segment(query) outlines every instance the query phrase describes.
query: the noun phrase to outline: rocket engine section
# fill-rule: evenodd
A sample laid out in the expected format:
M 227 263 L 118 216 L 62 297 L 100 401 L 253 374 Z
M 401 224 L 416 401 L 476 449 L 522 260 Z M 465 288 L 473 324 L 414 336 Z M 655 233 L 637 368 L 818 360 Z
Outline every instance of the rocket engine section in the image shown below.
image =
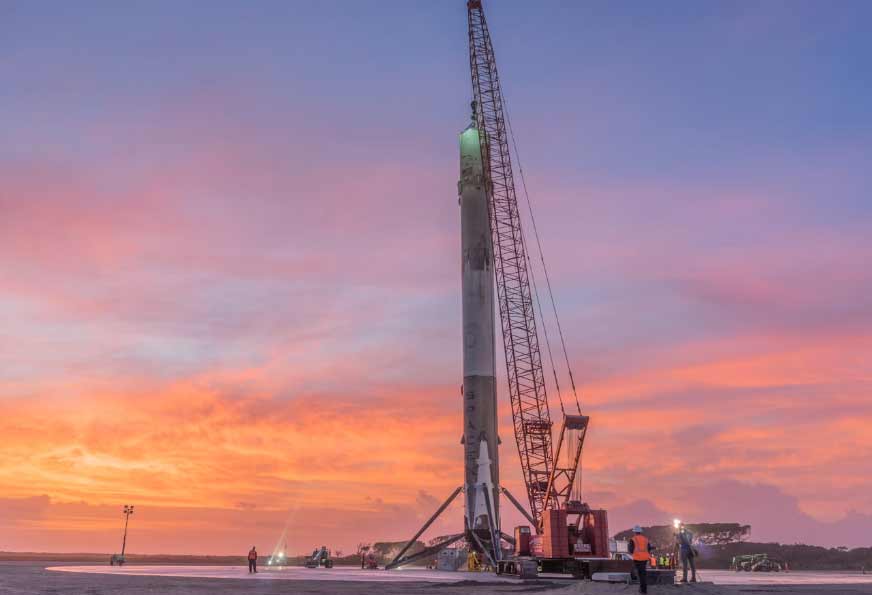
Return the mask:
M 491 231 L 478 128 L 472 124 L 460 134 L 461 174 L 458 186 L 461 214 L 462 260 L 463 386 L 463 438 L 465 461 L 465 507 L 466 529 L 498 540 L 500 527 L 498 494 L 499 479 L 495 367 L 495 344 L 494 259 Z

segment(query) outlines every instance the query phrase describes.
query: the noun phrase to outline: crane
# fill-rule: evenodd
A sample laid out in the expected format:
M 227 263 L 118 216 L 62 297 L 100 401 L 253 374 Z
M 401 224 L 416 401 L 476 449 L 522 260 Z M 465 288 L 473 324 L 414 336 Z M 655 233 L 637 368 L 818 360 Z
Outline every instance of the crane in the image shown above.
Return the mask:
M 552 425 L 536 321 L 528 253 L 518 205 L 504 103 L 493 47 L 481 0 L 467 0 L 470 69 L 476 124 L 480 132 L 480 146 L 487 192 L 494 255 L 497 296 L 515 437 L 532 516 L 540 527 L 543 513 L 547 508 L 556 508 L 568 503 L 575 480 L 589 418 L 582 415 L 576 398 L 577 414 L 566 415 L 561 400 L 561 409 L 564 413 L 556 451 L 552 441 Z M 571 446 L 565 438 L 568 431 L 577 431 L 579 437 Z M 567 463 L 559 464 L 564 446 L 568 449 Z
M 496 458 L 496 397 L 493 367 L 495 357 L 493 339 L 493 311 L 478 311 L 482 304 L 493 306 L 492 284 L 495 283 L 515 437 L 530 507 L 529 513 L 502 485 L 498 487 L 535 527 L 537 534 L 547 533 L 544 516 L 550 511 L 580 515 L 572 534 L 550 541 L 568 547 L 571 538 L 591 529 L 589 508 L 572 496 L 589 418 L 582 414 L 552 294 L 551 302 L 575 401 L 576 413 L 566 414 L 520 217 L 509 140 L 511 129 L 506 112 L 490 36 L 480 0 L 467 0 L 470 68 L 473 94 L 473 124 L 461 134 L 461 180 L 458 185 L 459 205 L 469 204 L 469 212 L 460 218 L 472 227 L 460 235 L 472 242 L 475 266 L 464 272 L 464 293 L 468 274 L 472 292 L 471 318 L 474 322 L 463 348 L 480 356 L 487 350 L 490 357 L 470 358 L 472 374 L 466 379 L 467 351 L 464 352 L 464 414 L 467 476 L 465 484 L 457 488 L 385 567 L 396 568 L 433 555 L 464 538 L 474 550 L 482 553 L 493 567 L 503 563 L 502 541 L 513 541 L 501 531 L 496 496 L 498 477 Z M 473 520 L 464 532 L 440 537 L 423 549 L 406 556 L 411 547 L 462 491 L 475 506 L 467 505 L 467 519 Z M 556 448 L 552 439 L 553 430 L 537 326 L 537 305 L 562 417 Z M 551 291 L 531 208 L 531 221 L 548 287 Z M 486 274 L 492 253 L 494 282 Z M 486 527 L 477 525 L 477 519 L 487 519 Z M 464 325 L 467 314 L 464 300 Z

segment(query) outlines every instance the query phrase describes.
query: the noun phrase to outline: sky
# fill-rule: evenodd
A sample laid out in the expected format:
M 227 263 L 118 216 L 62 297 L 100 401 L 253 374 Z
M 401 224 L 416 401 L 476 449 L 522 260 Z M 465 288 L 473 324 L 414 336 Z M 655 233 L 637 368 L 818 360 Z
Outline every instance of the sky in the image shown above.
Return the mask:
M 124 504 L 136 504 L 128 541 L 130 552 L 228 554 L 272 549 L 286 526 L 289 551 L 306 552 L 322 544 L 349 552 L 360 542 L 407 539 L 462 480 L 458 150 L 458 133 L 468 124 L 470 95 L 464 1 L 448 2 L 68 2 L 38 0 L 0 5 L 0 551 L 118 551 Z M 871 4 L 864 2 L 689 2 L 662 4 L 492 0 L 485 2 L 505 94 L 583 409 L 592 418 L 581 470 L 585 501 L 609 509 L 612 533 L 639 524 L 698 521 L 751 523 L 753 540 L 869 547 L 872 530 L 872 144 Z M 514 494 L 524 493 L 503 375 L 499 380 L 502 479 Z M 455 504 L 426 536 L 457 532 L 463 511 Z M 504 530 L 522 522 L 504 502 Z

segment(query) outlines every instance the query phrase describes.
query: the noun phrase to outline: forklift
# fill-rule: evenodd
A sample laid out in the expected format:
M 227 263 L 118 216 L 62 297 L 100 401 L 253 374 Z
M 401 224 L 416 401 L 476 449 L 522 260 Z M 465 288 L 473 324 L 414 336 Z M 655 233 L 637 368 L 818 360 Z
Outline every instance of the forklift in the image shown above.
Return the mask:
M 323 546 L 319 549 L 315 549 L 310 558 L 306 560 L 305 565 L 306 568 L 333 568 L 333 561 L 330 555 L 330 550 L 325 547 L 327 546 Z

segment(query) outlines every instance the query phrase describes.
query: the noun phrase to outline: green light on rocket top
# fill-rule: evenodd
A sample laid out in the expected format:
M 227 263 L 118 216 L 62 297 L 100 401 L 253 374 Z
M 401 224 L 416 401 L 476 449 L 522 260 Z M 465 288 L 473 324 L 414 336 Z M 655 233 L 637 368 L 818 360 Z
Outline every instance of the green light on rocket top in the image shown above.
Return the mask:
M 482 174 L 482 160 L 479 130 L 472 124 L 460 134 L 461 176 L 462 181 L 469 183 L 473 183 L 474 177 L 480 178 Z
M 461 149 L 462 153 L 465 154 L 472 148 L 479 148 L 479 136 L 478 129 L 472 124 L 464 130 L 460 135 Z

